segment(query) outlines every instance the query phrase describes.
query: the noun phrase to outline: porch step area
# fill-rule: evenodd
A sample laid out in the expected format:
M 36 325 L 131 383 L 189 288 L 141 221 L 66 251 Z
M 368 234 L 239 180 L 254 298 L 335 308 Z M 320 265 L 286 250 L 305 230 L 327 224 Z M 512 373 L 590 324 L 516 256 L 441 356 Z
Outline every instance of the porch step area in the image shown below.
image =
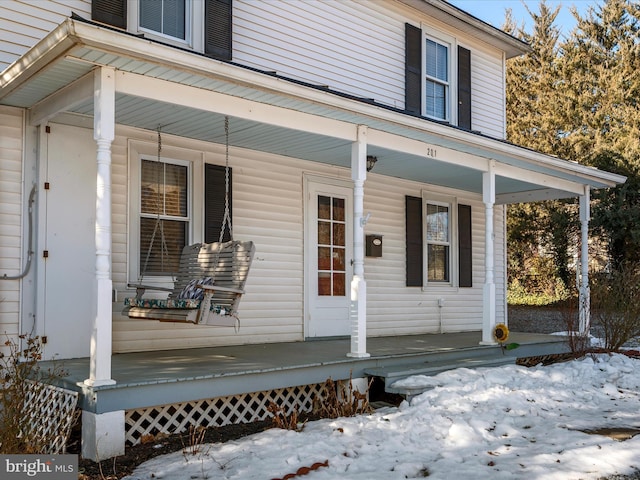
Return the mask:
M 403 364 L 370 368 L 364 370 L 365 374 L 371 377 L 378 377 L 384 380 L 385 392 L 403 395 L 408 399 L 434 387 L 429 385 L 421 386 L 417 384 L 410 387 L 393 387 L 395 382 L 415 375 L 434 376 L 442 372 L 458 368 L 472 368 L 501 366 L 516 363 L 516 357 L 504 355 L 500 352 L 479 350 L 473 350 L 469 352 L 457 352 L 447 356 L 440 355 L 433 359 L 414 363 Z

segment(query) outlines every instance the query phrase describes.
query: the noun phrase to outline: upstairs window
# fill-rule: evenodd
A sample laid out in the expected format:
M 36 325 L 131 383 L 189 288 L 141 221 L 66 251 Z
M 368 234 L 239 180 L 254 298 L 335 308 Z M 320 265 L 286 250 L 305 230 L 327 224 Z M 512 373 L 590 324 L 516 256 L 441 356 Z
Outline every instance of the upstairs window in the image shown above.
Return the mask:
M 141 29 L 149 31 L 165 36 L 185 41 L 187 40 L 188 21 L 191 1 L 187 0 L 139 0 L 139 24 Z
M 425 60 L 425 115 L 442 120 L 447 120 L 449 116 L 449 50 L 449 46 L 427 38 L 425 51 L 426 55 Z
M 472 130 L 471 51 L 457 44 L 456 39 L 441 33 L 423 29 L 407 23 L 405 27 L 405 111 L 410 114 L 423 116 L 451 123 L 468 130 Z
M 182 48 L 189 48 L 216 59 L 232 60 L 233 0 L 92 0 L 92 19 L 127 31 Z

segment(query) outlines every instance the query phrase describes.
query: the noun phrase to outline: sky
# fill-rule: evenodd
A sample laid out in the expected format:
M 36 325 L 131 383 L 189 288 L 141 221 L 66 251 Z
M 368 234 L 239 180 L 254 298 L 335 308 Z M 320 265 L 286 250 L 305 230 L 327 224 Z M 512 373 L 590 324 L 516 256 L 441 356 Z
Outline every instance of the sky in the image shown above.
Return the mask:
M 513 17 L 519 25 L 524 20 L 527 31 L 531 31 L 530 27 L 532 23 L 531 18 L 525 7 L 525 4 L 533 13 L 539 13 L 539 0 L 447 0 L 453 5 L 494 26 L 499 28 L 504 24 L 505 12 L 508 7 L 512 10 Z M 575 6 L 582 15 L 586 13 L 589 6 L 595 6 L 601 3 L 597 0 L 547 0 L 546 3 L 551 9 L 561 5 L 561 9 L 556 20 L 556 25 L 561 29 L 563 34 L 568 34 L 571 29 L 575 26 L 575 20 L 570 11 L 570 6 Z
M 587 480 L 632 473 L 640 469 L 640 434 L 621 441 L 605 435 L 601 428 L 616 430 L 634 426 L 640 433 L 640 361 L 621 354 L 600 354 L 573 361 L 529 368 L 514 365 L 473 369 L 459 368 L 432 377 L 416 376 L 401 380 L 407 386 L 422 386 L 431 388 L 396 407 L 384 407 L 369 415 L 309 422 L 299 431 L 272 429 L 231 442 L 201 445 L 149 460 L 123 480 L 194 480 L 198 479 L 253 480 L 296 478 L 315 480 L 339 479 L 360 480 L 395 480 L 427 477 L 431 480 L 471 479 Z

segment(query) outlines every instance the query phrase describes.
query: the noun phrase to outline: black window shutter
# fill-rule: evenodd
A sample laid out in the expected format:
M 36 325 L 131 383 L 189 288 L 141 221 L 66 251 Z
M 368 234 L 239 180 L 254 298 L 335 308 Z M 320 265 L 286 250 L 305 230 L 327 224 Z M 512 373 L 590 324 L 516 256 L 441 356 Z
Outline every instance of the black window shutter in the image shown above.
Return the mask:
M 458 204 L 458 226 L 459 248 L 459 287 L 472 287 L 472 229 L 471 206 Z
M 205 218 L 204 233 L 205 243 L 218 242 L 224 217 L 225 205 L 225 167 L 216 165 L 205 164 L 205 187 L 204 197 Z M 230 168 L 229 173 L 229 205 L 230 217 L 232 217 L 231 201 L 232 197 L 232 171 Z M 223 241 L 229 241 L 231 236 L 227 225 L 223 239 Z
M 99 22 L 123 29 L 127 28 L 127 0 L 93 0 L 91 14 L 93 20 Z
M 406 286 L 423 286 L 423 244 L 422 221 L 422 199 L 418 197 L 406 196 Z
M 422 107 L 422 35 L 421 29 L 407 23 L 405 26 L 405 109 L 407 112 L 420 115 Z
M 232 60 L 232 0 L 206 0 L 205 7 L 205 54 L 211 57 L 224 60 Z
M 471 107 L 471 59 L 470 50 L 469 50 L 458 45 L 458 126 L 466 129 L 471 130 Z

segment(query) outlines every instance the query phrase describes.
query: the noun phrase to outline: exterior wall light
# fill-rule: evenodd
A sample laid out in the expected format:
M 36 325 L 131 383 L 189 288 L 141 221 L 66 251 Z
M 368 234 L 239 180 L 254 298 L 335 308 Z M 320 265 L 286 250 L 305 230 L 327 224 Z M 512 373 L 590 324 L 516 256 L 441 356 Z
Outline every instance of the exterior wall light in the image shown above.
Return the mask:
M 376 156 L 368 155 L 366 158 L 366 168 L 367 172 L 370 172 L 373 168 L 377 161 L 377 157 Z

